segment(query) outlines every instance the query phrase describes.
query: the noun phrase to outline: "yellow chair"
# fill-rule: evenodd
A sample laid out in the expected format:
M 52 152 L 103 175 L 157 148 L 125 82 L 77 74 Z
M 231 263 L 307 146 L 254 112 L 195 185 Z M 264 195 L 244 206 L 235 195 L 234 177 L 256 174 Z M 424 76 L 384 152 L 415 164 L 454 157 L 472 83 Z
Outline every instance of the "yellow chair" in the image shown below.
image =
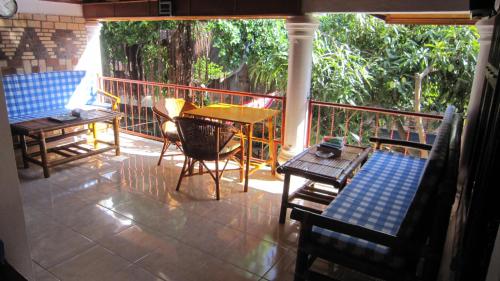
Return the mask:
M 185 111 L 197 108 L 195 104 L 188 102 L 183 99 L 167 98 L 162 98 L 154 104 L 153 108 L 153 112 L 158 122 L 164 142 L 160 157 L 158 161 L 159 166 L 167 149 L 173 144 L 182 152 L 183 151 L 174 118 L 182 115 Z

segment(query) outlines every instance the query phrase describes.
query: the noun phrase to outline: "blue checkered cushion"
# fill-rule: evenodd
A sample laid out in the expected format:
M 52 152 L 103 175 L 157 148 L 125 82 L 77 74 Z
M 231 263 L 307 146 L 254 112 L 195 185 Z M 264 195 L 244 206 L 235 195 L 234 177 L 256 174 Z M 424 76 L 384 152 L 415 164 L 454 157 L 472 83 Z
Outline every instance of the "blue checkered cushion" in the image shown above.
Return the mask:
M 350 184 L 345 187 L 340 194 L 324 211 L 323 215 L 341 221 L 396 236 L 404 218 L 418 189 L 420 178 L 427 160 L 395 153 L 376 151 L 356 175 Z M 349 255 L 362 256 L 376 262 L 384 262 L 395 267 L 402 266 L 402 259 L 393 254 L 390 248 L 361 239 L 320 228 L 314 227 L 313 232 L 318 242 Z
M 446 110 L 437 135 L 434 142 L 424 169 L 419 188 L 419 191 L 412 202 L 412 205 L 402 224 L 399 235 L 406 238 L 411 239 L 411 237 L 419 226 L 420 219 L 426 210 L 427 203 L 434 194 L 435 196 L 439 184 L 444 174 L 447 160 L 452 127 L 452 123 L 456 109 L 454 106 L 448 106 Z
M 36 119 L 60 115 L 69 114 L 70 112 L 68 109 L 64 108 L 60 109 L 56 109 L 38 112 L 33 113 L 29 114 L 13 116 L 14 117 L 9 117 L 9 122 L 12 124 L 31 120 Z
M 91 79 L 87 77 L 85 71 L 59 71 L 57 72 L 51 72 L 28 74 L 9 75 L 4 77 L 3 80 L 8 114 L 10 123 L 20 122 L 16 120 L 26 120 L 30 116 L 36 116 L 39 118 L 51 116 L 52 112 L 58 112 L 64 109 L 69 110 L 87 104 L 95 94 L 95 85 Z

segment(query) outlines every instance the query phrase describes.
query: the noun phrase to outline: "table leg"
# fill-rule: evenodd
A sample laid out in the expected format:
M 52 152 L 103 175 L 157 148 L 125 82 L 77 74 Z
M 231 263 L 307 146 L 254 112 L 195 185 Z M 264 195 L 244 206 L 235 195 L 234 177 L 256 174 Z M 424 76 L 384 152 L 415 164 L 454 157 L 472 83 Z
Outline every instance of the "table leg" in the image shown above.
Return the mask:
M 96 123 L 91 123 L 92 131 L 93 137 L 94 147 L 96 150 L 98 146 L 97 137 L 97 128 Z
M 22 157 L 24 168 L 29 168 L 29 163 L 27 160 L 27 154 L 28 154 L 27 150 L 26 137 L 25 135 L 19 135 L 20 145 L 21 145 Z
M 246 146 L 247 154 L 247 159 L 245 173 L 245 177 L 244 192 L 247 192 L 248 190 L 248 179 L 250 168 L 250 161 L 252 153 L 252 146 L 253 128 L 253 124 L 248 124 L 247 127 L 247 148 Z
M 287 209 L 288 207 L 288 199 L 289 191 L 290 179 L 291 175 L 289 173 L 285 173 L 282 198 L 281 206 L 280 210 L 279 223 L 282 224 L 285 222 Z
M 39 143 L 41 159 L 44 176 L 46 178 L 50 177 L 50 174 L 48 165 L 47 146 L 46 147 L 45 133 L 42 131 L 39 135 Z
M 271 171 L 272 175 L 276 175 L 276 153 L 274 139 L 274 134 L 273 117 L 272 117 L 267 120 L 267 121 L 269 140 L 269 150 L 271 165 Z
M 114 140 L 115 146 L 115 152 L 116 156 L 119 156 L 120 154 L 120 148 L 119 131 L 119 118 L 114 118 L 113 121 Z M 94 129 L 95 131 L 95 126 Z
M 244 135 L 240 127 L 240 136 L 239 134 L 240 139 L 240 143 L 241 149 L 239 162 L 240 168 L 240 183 L 242 183 L 244 179 L 244 173 L 245 161 L 244 157 L 245 153 L 245 146 Z

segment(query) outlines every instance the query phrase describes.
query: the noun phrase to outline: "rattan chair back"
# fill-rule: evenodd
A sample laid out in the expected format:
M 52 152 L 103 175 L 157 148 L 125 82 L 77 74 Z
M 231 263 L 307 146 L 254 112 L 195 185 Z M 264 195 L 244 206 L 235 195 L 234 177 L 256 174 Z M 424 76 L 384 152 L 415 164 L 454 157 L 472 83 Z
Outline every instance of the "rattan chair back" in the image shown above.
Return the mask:
M 193 109 L 198 108 L 195 104 L 188 102 L 183 99 L 166 98 L 162 98 L 154 104 L 153 109 L 154 116 L 156 117 L 162 135 L 164 139 L 164 144 L 158 161 L 158 165 L 160 165 L 164 155 L 170 145 L 173 144 L 180 150 L 182 151 L 182 149 L 180 141 L 175 123 L 174 118 L 178 116 L 182 116 L 183 112 Z
M 189 110 L 197 108 L 195 104 L 188 102 L 183 99 L 167 98 L 162 98 L 157 102 L 153 105 L 153 111 L 156 117 L 161 130 L 164 137 L 168 137 L 172 135 L 177 135 L 177 130 L 175 124 L 174 118 L 182 115 L 183 112 Z
M 190 118 L 184 117 L 176 117 L 176 122 L 180 139 L 186 156 L 191 158 L 209 161 L 217 160 L 219 155 L 229 141 L 231 140 L 235 133 L 232 127 L 224 124 L 203 119 Z

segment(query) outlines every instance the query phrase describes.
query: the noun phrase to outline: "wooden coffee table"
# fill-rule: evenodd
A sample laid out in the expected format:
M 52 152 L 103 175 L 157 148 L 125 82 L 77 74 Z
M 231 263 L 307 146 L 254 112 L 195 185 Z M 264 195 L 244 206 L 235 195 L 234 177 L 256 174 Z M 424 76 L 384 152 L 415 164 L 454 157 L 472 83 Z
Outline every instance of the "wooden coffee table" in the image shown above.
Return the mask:
M 286 216 L 286 210 L 295 206 L 299 206 L 304 209 L 317 213 L 321 211 L 309 207 L 296 204 L 291 201 L 297 198 L 322 204 L 327 205 L 336 197 L 337 193 L 333 188 L 330 190 L 315 188 L 314 183 L 320 183 L 333 186 L 340 191 L 345 185 L 348 178 L 352 176 L 352 173 L 366 161 L 371 147 L 363 147 L 347 145 L 343 148 L 341 156 L 326 159 L 316 156 L 317 146 L 313 146 L 309 148 L 280 166 L 277 171 L 285 175 L 282 199 L 279 222 L 284 224 Z M 292 175 L 302 177 L 309 180 L 305 184 L 296 190 L 290 195 L 289 192 L 290 179 Z
M 119 112 L 100 110 L 88 111 L 86 118 L 79 118 L 74 120 L 61 122 L 52 120 L 48 118 L 35 119 L 10 125 L 13 135 L 19 135 L 24 167 L 29 168 L 29 162 L 42 166 L 44 175 L 47 179 L 50 175 L 49 168 L 87 157 L 115 149 L 116 155 L 120 155 L 119 138 L 119 120 L 123 114 Z M 87 141 L 83 140 L 50 148 L 47 148 L 47 143 L 57 141 L 70 137 L 88 133 L 88 129 L 78 129 L 72 132 L 65 132 L 66 128 L 77 127 L 96 123 L 99 122 L 113 123 L 114 137 L 114 143 L 94 139 L 94 150 L 80 145 Z M 49 161 L 48 156 L 49 153 L 54 153 L 64 157 L 56 160 Z M 32 152 L 28 152 L 28 145 L 39 145 L 39 151 Z M 46 134 L 60 130 L 63 132 L 59 135 L 49 136 Z M 97 143 L 103 143 L 107 147 L 97 149 Z M 27 142 L 26 137 L 32 138 L 31 142 Z M 40 160 L 35 157 L 40 156 Z

